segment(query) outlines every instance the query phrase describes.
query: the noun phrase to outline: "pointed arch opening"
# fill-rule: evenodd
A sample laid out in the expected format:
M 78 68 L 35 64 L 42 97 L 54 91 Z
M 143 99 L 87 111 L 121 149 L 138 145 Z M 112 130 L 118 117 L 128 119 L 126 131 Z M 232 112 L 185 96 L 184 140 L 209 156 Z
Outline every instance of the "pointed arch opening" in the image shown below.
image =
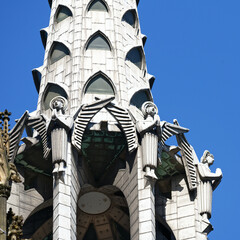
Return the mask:
M 113 96 L 115 95 L 113 87 L 111 83 L 107 78 L 106 76 L 105 76 L 101 73 L 98 74 L 94 76 L 94 77 L 90 79 L 86 86 L 84 94 L 97 94 L 104 95 Z
M 91 36 L 88 41 L 87 43 L 86 50 L 100 50 L 111 51 L 111 46 L 108 39 L 107 38 L 104 34 L 98 31 L 98 32 Z
M 143 89 L 135 93 L 132 97 L 130 101 L 130 105 L 132 105 L 136 107 L 141 110 L 142 104 L 148 101 L 152 101 L 153 100 L 149 89 Z
M 42 104 L 44 110 L 47 110 L 51 107 L 49 106 L 51 101 L 54 97 L 61 96 L 67 99 L 68 99 L 68 96 L 66 92 L 63 88 L 56 84 L 50 83 L 47 87 L 44 94 Z
M 68 48 L 62 43 L 58 42 L 54 42 L 52 46 L 52 48 L 50 52 L 50 64 L 52 64 L 58 61 L 64 57 L 71 54 L 70 53 L 70 52 Z
M 126 61 L 130 61 L 131 62 L 140 69 L 143 69 L 143 52 L 141 47 L 135 47 L 133 48 L 128 52 L 126 57 Z
M 62 5 L 59 5 L 58 9 L 57 9 L 55 17 L 55 21 L 58 23 L 73 15 L 71 10 L 67 7 Z
M 106 3 L 104 2 L 106 1 L 98 0 L 95 0 L 91 1 L 88 7 L 88 11 L 96 11 L 103 12 L 107 12 L 109 11 Z
M 137 22 L 137 15 L 136 10 L 132 9 L 133 10 L 129 10 L 123 15 L 122 20 L 123 21 L 127 23 L 134 28 L 136 28 Z

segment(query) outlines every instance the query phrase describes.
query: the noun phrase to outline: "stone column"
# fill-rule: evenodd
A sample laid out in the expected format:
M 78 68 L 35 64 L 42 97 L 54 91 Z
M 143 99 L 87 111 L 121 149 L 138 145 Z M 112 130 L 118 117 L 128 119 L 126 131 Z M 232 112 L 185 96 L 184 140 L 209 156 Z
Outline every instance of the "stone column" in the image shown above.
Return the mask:
M 76 229 L 77 195 L 80 189 L 77 179 L 77 172 L 75 164 L 74 156 L 71 152 L 71 145 L 72 144 L 68 143 L 68 152 L 67 165 L 65 173 L 59 177 L 55 177 L 53 183 L 54 184 L 53 189 L 53 240 L 65 240 L 67 239 L 72 240 L 76 240 Z
M 7 200 L 10 194 L 10 187 L 5 186 L 1 185 L 0 186 L 0 229 L 0 240 L 6 240 L 7 228 L 7 224 L 6 220 L 7 220 L 6 212 Z M 4 232 L 1 231 L 3 230 Z
M 138 163 L 138 192 L 139 210 L 138 208 L 139 214 L 139 240 L 155 240 L 156 238 L 155 217 L 155 204 L 154 187 L 155 183 L 154 181 L 150 181 L 144 176 L 145 174 L 142 170 L 142 162 L 139 158 Z

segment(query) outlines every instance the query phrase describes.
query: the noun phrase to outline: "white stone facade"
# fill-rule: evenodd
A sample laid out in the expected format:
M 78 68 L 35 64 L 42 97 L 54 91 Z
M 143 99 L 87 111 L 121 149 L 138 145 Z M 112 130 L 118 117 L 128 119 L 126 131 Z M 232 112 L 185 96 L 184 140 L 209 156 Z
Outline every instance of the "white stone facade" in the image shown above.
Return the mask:
M 24 216 L 26 227 L 24 237 L 35 239 L 46 239 L 52 235 L 54 240 L 86 239 L 87 234 L 96 234 L 97 239 L 120 239 L 123 235 L 126 239 L 137 240 L 204 240 L 212 229 L 210 222 L 201 216 L 201 191 L 200 186 L 203 181 L 197 170 L 198 160 L 192 148 L 185 139 L 184 133 L 188 131 L 177 124 L 162 122 L 157 114 L 157 121 L 148 130 L 148 135 L 156 138 L 150 143 L 142 140 L 141 132 L 137 132 L 137 123 L 146 120 L 141 110 L 142 103 L 152 101 L 150 81 L 154 78 L 147 71 L 144 50 L 144 37 L 141 33 L 136 0 L 101 0 L 98 4 L 106 6 L 106 11 L 88 9 L 98 1 L 82 0 L 52 0 L 49 26 L 42 30 L 43 43 L 46 39 L 46 48 L 43 66 L 35 70 L 41 77 L 39 83 L 39 95 L 37 111 L 29 115 L 29 119 L 33 117 L 41 119 L 41 128 L 39 122 L 30 124 L 26 120 L 26 125 L 32 127 L 35 131 L 24 140 L 31 145 L 22 145 L 18 153 L 17 162 L 24 183 L 13 184 L 11 196 L 8 201 L 8 208 L 12 206 L 14 213 Z M 57 94 L 66 99 L 68 106 L 62 113 L 61 118 L 71 118 L 74 122 L 73 127 L 69 125 L 67 132 L 63 120 L 61 127 L 64 134 L 65 145 L 58 138 L 59 145 L 51 143 L 51 135 L 60 125 L 48 104 Z M 89 192 L 105 194 L 112 202 L 105 212 L 93 214 L 82 210 L 79 206 L 80 198 Z M 157 163 L 155 156 L 152 169 L 156 172 L 158 179 L 146 178 L 144 156 L 149 156 L 144 152 L 148 144 L 154 144 L 151 148 L 156 156 L 159 148 Z M 58 146 L 68 146 L 64 151 L 64 171 L 52 175 L 51 156 L 58 156 Z M 36 213 L 43 214 L 52 207 L 52 214 L 35 229 L 29 222 L 37 220 Z M 88 48 L 95 36 L 102 36 L 109 49 L 103 49 L 98 47 Z M 48 148 L 53 150 L 44 158 L 36 153 L 40 162 L 27 160 L 34 158 L 32 154 L 41 148 L 44 138 L 43 150 Z M 177 134 L 178 147 L 165 145 L 165 139 Z M 60 21 L 57 20 L 59 11 L 63 7 L 71 14 Z M 136 21 L 131 25 L 122 19 L 129 10 Z M 103 79 L 97 91 L 92 84 L 99 75 Z M 79 147 L 74 142 L 71 136 L 77 136 L 81 140 Z M 105 94 L 98 92 L 105 83 Z M 137 49 L 133 58 L 129 54 L 133 49 Z M 162 153 L 167 153 L 169 158 L 164 159 Z M 86 120 L 77 124 L 77 118 Z M 57 59 L 65 51 L 65 56 Z M 94 89 L 88 92 L 89 85 Z M 142 93 L 134 99 L 135 94 Z M 55 53 L 56 46 L 60 47 Z

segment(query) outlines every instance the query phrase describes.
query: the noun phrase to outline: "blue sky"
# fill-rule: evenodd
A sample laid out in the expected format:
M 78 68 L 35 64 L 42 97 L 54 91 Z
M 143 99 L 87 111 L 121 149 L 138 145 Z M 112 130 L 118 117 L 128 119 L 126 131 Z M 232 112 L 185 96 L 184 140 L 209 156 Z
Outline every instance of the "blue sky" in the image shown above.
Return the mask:
M 153 89 L 154 100 L 158 106 L 161 119 L 171 122 L 176 117 L 181 125 L 190 129 L 187 138 L 194 147 L 199 159 L 206 148 L 215 156 L 215 162 L 212 168 L 213 172 L 218 166 L 222 169 L 224 177 L 222 183 L 214 193 L 212 223 L 215 229 L 209 237 L 213 240 L 237 239 L 240 210 L 239 204 L 240 192 L 238 172 L 240 167 L 238 150 L 240 129 L 238 121 L 240 116 L 239 98 L 240 82 L 240 33 L 239 29 L 240 21 L 240 0 L 141 0 L 139 6 L 139 14 L 142 33 L 147 35 L 148 39 L 145 48 L 146 57 L 149 73 L 155 75 L 156 79 Z M 0 110 L 7 108 L 13 112 L 12 119 L 19 118 L 26 109 L 32 111 L 36 109 L 37 95 L 31 75 L 31 70 L 42 65 L 44 53 L 40 38 L 39 30 L 48 25 L 50 11 L 47 0 L 3 1 L 1 7 L 2 11 L 0 16 L 1 28 L 1 89 Z

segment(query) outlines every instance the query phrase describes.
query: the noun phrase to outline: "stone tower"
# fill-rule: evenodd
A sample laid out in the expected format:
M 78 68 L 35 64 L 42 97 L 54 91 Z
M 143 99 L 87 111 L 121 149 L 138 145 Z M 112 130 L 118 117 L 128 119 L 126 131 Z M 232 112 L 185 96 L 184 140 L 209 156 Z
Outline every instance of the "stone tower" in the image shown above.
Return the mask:
M 211 198 L 212 192 L 220 181 L 222 174 L 220 170 L 212 174 L 207 166 L 213 163 L 213 157 L 209 152 L 205 152 L 200 164 L 192 147 L 185 138 L 186 128 L 181 127 L 175 119 L 173 123 L 161 121 L 151 93 L 154 77 L 147 72 L 144 50 L 146 38 L 141 32 L 137 10 L 138 0 L 49 0 L 51 11 L 49 26 L 41 30 L 41 36 L 45 51 L 44 61 L 42 66 L 33 70 L 33 77 L 39 96 L 36 111 L 31 113 L 26 112 L 16 125 L 10 137 L 11 160 L 14 160 L 22 179 L 22 183 L 13 184 L 12 193 L 7 203 L 15 213 L 24 216 L 23 237 L 42 240 L 53 239 L 85 239 L 125 239 L 152 239 L 207 239 L 207 235 L 212 229 L 209 219 L 211 215 Z M 15 133 L 21 133 L 25 126 L 27 134 L 17 153 L 17 148 L 20 138 L 14 139 Z M 176 137 L 177 146 L 169 146 L 164 142 L 171 137 Z

